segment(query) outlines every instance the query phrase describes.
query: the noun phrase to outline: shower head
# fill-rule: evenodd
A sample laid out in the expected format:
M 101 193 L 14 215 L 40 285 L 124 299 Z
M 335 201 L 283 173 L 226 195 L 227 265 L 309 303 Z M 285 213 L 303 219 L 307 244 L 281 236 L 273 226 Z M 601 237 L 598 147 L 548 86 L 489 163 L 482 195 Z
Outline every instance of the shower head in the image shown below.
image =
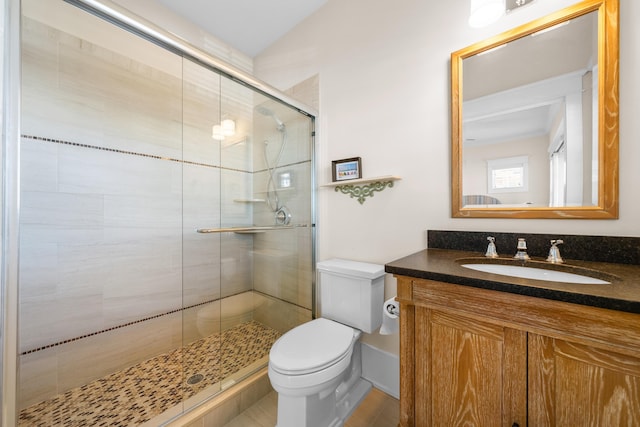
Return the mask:
M 271 117 L 275 121 L 277 125 L 277 129 L 280 131 L 284 131 L 285 127 L 285 126 L 284 122 L 277 117 L 273 111 L 268 108 L 264 106 L 257 106 L 255 109 L 257 112 L 263 115 Z

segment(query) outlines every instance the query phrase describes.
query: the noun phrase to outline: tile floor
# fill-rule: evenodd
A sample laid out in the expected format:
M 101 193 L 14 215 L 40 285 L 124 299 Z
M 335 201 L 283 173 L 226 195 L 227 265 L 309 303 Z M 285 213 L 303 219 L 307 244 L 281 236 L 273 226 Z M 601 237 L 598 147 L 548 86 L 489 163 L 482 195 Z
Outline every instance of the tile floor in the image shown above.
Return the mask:
M 374 388 L 345 423 L 344 427 L 397 427 L 399 420 L 399 401 L 396 399 Z M 273 391 L 257 402 L 224 426 L 225 427 L 272 427 L 276 425 L 277 411 L 277 393 Z
M 19 427 L 88 426 L 96 427 L 109 426 L 133 426 L 146 422 L 206 388 L 221 381 L 240 369 L 268 355 L 269 350 L 280 334 L 276 331 L 257 322 L 251 321 L 165 354 L 58 395 L 51 399 L 34 405 L 21 411 L 19 421 Z M 199 381 L 189 385 L 189 379 L 198 374 Z

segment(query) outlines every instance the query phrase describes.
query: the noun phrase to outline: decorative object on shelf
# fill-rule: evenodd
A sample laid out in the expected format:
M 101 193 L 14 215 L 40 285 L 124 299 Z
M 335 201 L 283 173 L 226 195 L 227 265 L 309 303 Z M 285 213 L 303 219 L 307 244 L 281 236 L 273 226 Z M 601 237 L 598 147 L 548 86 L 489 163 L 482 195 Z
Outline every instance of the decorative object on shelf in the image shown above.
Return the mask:
M 345 184 L 346 185 L 337 186 L 335 189 L 336 192 L 340 191 L 344 194 L 349 194 L 351 198 L 356 198 L 360 204 L 364 203 L 367 197 L 374 197 L 374 192 L 378 191 L 379 192 L 383 190 L 387 187 L 393 187 L 393 181 L 388 181 L 382 182 L 378 181 L 372 183 L 360 186 Z
M 332 161 L 332 179 L 334 182 L 339 181 L 351 180 L 356 179 L 360 179 L 362 176 L 361 157 L 353 157 L 355 158 L 350 158 Z
M 373 197 L 375 192 L 380 192 L 388 187 L 390 188 L 394 186 L 393 182 L 401 179 L 401 177 L 388 175 L 390 176 L 384 176 L 371 178 L 350 180 L 349 182 L 343 183 L 339 181 L 323 185 L 326 187 L 335 187 L 335 191 L 350 195 L 351 198 L 355 198 L 360 204 L 364 203 L 367 197 Z

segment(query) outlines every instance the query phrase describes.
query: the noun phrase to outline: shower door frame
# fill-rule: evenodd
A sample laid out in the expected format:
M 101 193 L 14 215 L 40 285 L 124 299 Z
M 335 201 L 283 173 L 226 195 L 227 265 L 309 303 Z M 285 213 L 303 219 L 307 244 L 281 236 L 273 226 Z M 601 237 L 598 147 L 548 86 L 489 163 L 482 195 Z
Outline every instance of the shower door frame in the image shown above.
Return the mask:
M 21 13 L 20 0 L 4 0 L 2 5 L 4 14 L 3 33 L 3 100 L 2 180 L 2 245 L 0 297 L 0 343 L 1 349 L 0 360 L 1 366 L 0 375 L 1 383 L 0 398 L 2 403 L 0 409 L 0 425 L 12 426 L 17 424 L 17 408 L 18 314 L 19 225 L 20 157 L 20 87 L 21 83 L 20 50 Z
M 0 159 L 2 164 L 2 209 L 0 213 L 2 228 L 2 256 L 0 260 L 0 373 L 0 425 L 17 425 L 18 343 L 18 300 L 20 181 L 20 142 L 21 120 L 20 116 L 21 82 L 21 0 L 3 0 L 2 5 L 4 14 L 3 33 L 3 130 L 2 150 Z M 288 96 L 277 89 L 241 70 L 209 54 L 121 7 L 108 1 L 86 0 L 63 0 L 181 56 L 196 62 L 234 81 L 288 106 L 312 119 L 311 140 L 311 195 L 312 317 L 316 314 L 315 264 L 317 249 L 317 222 L 316 217 L 317 195 L 315 125 L 318 113 L 315 109 Z

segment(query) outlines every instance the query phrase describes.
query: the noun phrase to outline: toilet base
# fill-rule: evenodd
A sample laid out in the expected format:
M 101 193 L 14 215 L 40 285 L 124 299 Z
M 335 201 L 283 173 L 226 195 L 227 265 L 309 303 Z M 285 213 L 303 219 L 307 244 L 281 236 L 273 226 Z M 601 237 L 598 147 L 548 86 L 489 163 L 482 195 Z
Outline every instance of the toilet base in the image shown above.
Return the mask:
M 360 377 L 351 384 L 349 391 L 338 397 L 339 393 L 332 393 L 323 397 L 318 393 L 307 397 L 278 395 L 278 404 L 277 427 L 342 427 L 347 419 L 372 389 L 372 384 Z
M 342 400 L 337 403 L 338 411 L 341 422 L 337 425 L 341 427 L 343 424 L 360 404 L 372 389 L 372 384 L 368 381 L 360 378 L 354 385 L 350 393 L 342 398 Z

